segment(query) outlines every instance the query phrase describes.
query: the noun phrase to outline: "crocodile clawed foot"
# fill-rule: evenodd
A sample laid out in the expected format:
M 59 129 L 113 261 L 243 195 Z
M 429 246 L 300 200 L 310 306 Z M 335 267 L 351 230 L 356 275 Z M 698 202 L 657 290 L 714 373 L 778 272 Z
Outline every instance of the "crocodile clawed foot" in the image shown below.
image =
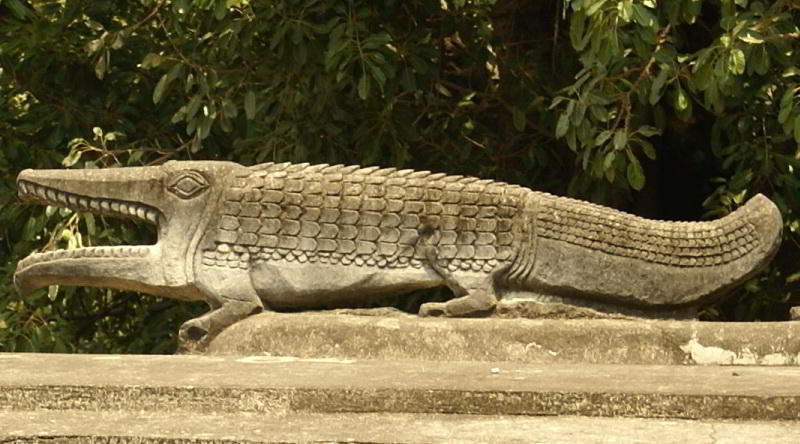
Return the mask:
M 446 310 L 446 303 L 432 302 L 422 304 L 419 310 L 418 315 L 422 317 L 441 317 L 447 315 Z
M 199 353 L 203 352 L 211 341 L 212 337 L 209 327 L 207 319 L 197 318 L 199 319 L 192 319 L 186 322 L 180 327 L 178 337 L 179 344 L 178 353 L 185 354 Z

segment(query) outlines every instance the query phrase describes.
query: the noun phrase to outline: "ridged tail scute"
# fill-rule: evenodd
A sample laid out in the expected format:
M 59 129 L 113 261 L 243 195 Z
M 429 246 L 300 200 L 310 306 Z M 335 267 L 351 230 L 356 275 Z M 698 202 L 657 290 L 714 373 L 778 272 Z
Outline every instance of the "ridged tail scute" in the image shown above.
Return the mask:
M 539 227 L 541 237 L 562 241 L 612 255 L 642 260 L 647 262 L 678 267 L 712 267 L 733 262 L 753 252 L 769 260 L 780 242 L 782 223 L 780 213 L 770 200 L 759 194 L 734 212 L 720 219 L 707 222 L 673 222 L 649 220 L 604 207 L 566 198 L 555 198 L 545 201 L 540 217 Z
M 571 199 L 549 196 L 542 199 L 538 213 L 539 259 L 536 267 L 524 285 L 535 291 L 573 298 L 587 298 L 605 302 L 642 306 L 681 306 L 698 304 L 710 301 L 752 276 L 768 264 L 777 251 L 781 241 L 782 219 L 777 207 L 766 197 L 758 194 L 734 212 L 718 220 L 702 222 L 676 222 L 649 220 L 605 207 Z

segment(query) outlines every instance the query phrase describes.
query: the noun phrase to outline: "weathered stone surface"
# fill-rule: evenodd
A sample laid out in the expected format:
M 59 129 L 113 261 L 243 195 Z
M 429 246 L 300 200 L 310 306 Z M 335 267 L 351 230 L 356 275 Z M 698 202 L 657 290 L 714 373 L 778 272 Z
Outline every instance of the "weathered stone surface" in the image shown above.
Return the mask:
M 120 356 L 0 354 L 0 411 L 35 411 L 48 410 L 153 412 L 209 414 L 368 413 L 441 413 L 487 415 L 564 415 L 697 419 L 778 420 L 800 420 L 800 369 L 787 367 L 654 366 L 531 364 L 488 362 L 363 361 L 286 357 Z
M 290 355 L 305 358 L 455 361 L 504 361 L 526 363 L 673 364 L 760 365 L 800 366 L 800 322 L 750 323 L 725 323 L 642 320 L 565 319 L 453 319 L 421 318 L 385 309 L 375 310 L 342 310 L 334 312 L 310 312 L 299 314 L 262 313 L 242 321 L 223 331 L 209 346 L 208 353 L 214 355 Z
M 652 443 L 667 444 L 786 444 L 800 434 L 800 423 L 783 421 L 697 421 L 666 419 L 497 416 L 438 414 L 287 414 L 281 415 L 259 414 L 217 414 L 145 412 L 106 412 L 44 411 L 0 412 L 0 439 L 5 443 L 95 443 L 99 442 L 163 444 L 270 443 L 446 443 L 472 444 L 483 443 L 561 444 Z
M 93 247 L 31 255 L 19 263 L 14 281 L 22 294 L 52 284 L 104 286 L 182 299 L 207 301 L 214 310 L 181 326 L 180 336 L 187 349 L 202 347 L 223 328 L 262 309 L 306 309 L 359 304 L 420 289 L 447 285 L 456 297 L 448 301 L 423 304 L 420 315 L 471 316 L 489 314 L 507 293 L 542 300 L 590 302 L 614 308 L 629 307 L 659 315 L 713 301 L 766 265 L 778 249 L 783 221 L 775 205 L 762 195 L 755 196 L 735 212 L 719 220 L 693 223 L 648 220 L 608 208 L 490 180 L 392 168 L 274 163 L 246 167 L 230 162 L 169 162 L 162 166 L 99 170 L 24 170 L 17 179 L 20 197 L 36 202 L 146 221 L 158 226 L 159 242 L 151 246 Z

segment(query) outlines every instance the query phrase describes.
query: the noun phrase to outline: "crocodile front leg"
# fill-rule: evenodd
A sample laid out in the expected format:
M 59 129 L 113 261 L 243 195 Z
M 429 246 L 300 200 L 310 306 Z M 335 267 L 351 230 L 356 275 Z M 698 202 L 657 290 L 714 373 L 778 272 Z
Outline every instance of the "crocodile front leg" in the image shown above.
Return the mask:
M 205 269 L 202 274 L 204 278 L 198 285 L 212 309 L 209 312 L 197 318 L 189 320 L 182 325 L 179 331 L 179 353 L 202 352 L 208 345 L 212 339 L 228 326 L 253 314 L 260 313 L 264 308 L 251 282 L 248 270 L 226 270 L 223 274 L 219 270 Z

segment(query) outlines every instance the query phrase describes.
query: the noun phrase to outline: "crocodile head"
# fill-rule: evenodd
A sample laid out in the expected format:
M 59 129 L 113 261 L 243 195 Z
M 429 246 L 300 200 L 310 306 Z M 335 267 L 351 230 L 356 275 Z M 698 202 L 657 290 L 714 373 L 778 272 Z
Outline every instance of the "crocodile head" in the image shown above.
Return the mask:
M 136 291 L 174 298 L 191 300 L 200 299 L 199 290 L 194 286 L 193 255 L 209 219 L 215 210 L 223 180 L 230 172 L 244 167 L 231 162 L 201 161 L 172 161 L 160 166 L 83 170 L 25 170 L 19 174 L 17 182 L 20 199 L 109 216 L 132 218 L 157 225 L 158 239 L 155 245 L 90 247 L 33 254 L 19 262 L 13 281 L 18 291 L 24 295 L 44 286 L 57 284 L 94 286 Z

